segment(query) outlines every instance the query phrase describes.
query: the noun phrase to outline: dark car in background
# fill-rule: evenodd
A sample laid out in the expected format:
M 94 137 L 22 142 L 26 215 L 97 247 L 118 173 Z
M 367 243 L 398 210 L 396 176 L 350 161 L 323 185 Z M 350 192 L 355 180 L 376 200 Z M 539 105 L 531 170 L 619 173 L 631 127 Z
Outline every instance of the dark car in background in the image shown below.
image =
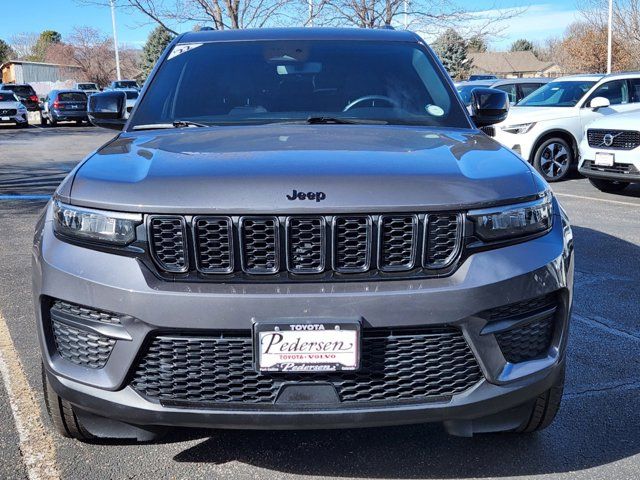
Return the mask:
M 134 89 L 139 90 L 139 86 L 135 80 L 120 80 L 116 81 L 112 81 L 110 85 L 105 90 L 119 90 Z
M 41 118 L 42 125 L 50 124 L 55 125 L 61 121 L 74 121 L 78 124 L 88 120 L 87 113 L 87 96 L 83 91 L 77 90 L 52 90 L 44 102 Z
M 521 100 L 542 86 L 550 82 L 550 78 L 536 77 L 534 78 L 486 79 L 456 83 L 456 88 L 461 98 L 466 105 L 469 105 L 471 101 L 471 92 L 476 88 L 493 88 L 503 91 L 507 94 L 512 105 L 516 104 Z
M 0 84 L 0 90 L 11 91 L 16 95 L 22 104 L 26 107 L 28 111 L 40 111 L 40 104 L 38 96 L 32 86 L 28 84 L 14 84 L 6 83 L 4 84 Z

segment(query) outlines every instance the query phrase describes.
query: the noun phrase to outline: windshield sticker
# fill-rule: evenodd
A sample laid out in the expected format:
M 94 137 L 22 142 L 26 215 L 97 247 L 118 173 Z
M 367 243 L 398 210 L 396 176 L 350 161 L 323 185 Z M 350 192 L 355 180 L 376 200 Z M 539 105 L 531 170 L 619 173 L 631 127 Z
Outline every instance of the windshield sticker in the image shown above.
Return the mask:
M 193 43 L 189 44 L 180 44 L 176 45 L 168 56 L 167 60 L 169 60 L 203 45 L 202 43 Z
M 426 105 L 426 110 L 429 114 L 433 116 L 440 117 L 444 115 L 444 110 L 440 107 L 436 105 Z

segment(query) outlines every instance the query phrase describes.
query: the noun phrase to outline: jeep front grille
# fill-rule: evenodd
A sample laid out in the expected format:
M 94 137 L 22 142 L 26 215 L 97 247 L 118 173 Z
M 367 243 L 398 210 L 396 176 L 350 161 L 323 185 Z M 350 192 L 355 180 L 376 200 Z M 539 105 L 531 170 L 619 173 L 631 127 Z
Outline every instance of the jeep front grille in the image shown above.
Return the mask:
M 365 274 L 379 274 L 390 278 L 402 272 L 423 272 L 427 275 L 437 275 L 453 268 L 462 251 L 464 216 L 458 213 L 418 214 L 278 216 L 150 216 L 147 221 L 151 256 L 159 271 L 186 277 L 228 280 L 239 274 L 248 278 L 258 275 L 280 279 L 297 279 L 315 275 L 318 280 L 360 278 Z

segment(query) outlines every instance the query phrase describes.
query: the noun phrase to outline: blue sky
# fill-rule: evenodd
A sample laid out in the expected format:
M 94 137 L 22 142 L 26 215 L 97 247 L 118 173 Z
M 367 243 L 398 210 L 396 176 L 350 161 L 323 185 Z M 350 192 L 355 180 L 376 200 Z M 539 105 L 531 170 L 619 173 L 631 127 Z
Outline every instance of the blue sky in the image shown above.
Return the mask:
M 111 33 L 111 20 L 109 8 L 91 5 L 83 5 L 74 0 L 29 0 L 23 8 L 4 8 L 0 17 L 0 38 L 8 41 L 12 35 L 22 32 L 39 32 L 46 29 L 58 30 L 63 36 L 69 33 L 74 26 L 90 25 L 107 33 Z M 473 5 L 474 10 L 489 10 L 491 14 L 500 15 L 500 10 L 494 7 L 506 8 L 515 6 L 527 8 L 522 15 L 505 23 L 501 37 L 492 40 L 492 47 L 497 49 L 506 48 L 516 38 L 527 38 L 532 41 L 541 40 L 550 36 L 559 36 L 577 16 L 575 0 L 541 0 L 537 1 L 513 0 L 476 0 L 472 2 L 457 0 L 463 6 Z M 143 45 L 149 32 L 153 28 L 141 14 L 129 11 L 117 11 L 119 42 L 138 48 Z M 6 0 L 0 0 L 1 6 Z

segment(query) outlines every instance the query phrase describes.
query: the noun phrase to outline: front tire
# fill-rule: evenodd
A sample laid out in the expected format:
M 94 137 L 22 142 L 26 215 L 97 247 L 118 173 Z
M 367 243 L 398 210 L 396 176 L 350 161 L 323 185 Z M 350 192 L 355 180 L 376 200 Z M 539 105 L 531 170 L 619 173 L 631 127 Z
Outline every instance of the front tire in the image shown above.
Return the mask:
M 610 193 L 617 193 L 622 191 L 627 188 L 631 184 L 628 182 L 616 181 L 610 180 L 589 178 L 590 183 L 599 190 L 603 192 Z
M 54 428 L 61 436 L 82 441 L 90 441 L 96 438 L 84 428 L 74 412 L 71 404 L 57 395 L 52 389 L 46 376 L 43 364 L 41 367 L 42 374 L 43 392 L 45 400 L 46 408 Z
M 544 177 L 547 182 L 557 182 L 565 179 L 569 173 L 574 161 L 574 155 L 571 146 L 563 138 L 549 138 L 541 144 L 537 149 L 534 155 L 533 165 L 540 174 Z
M 532 405 L 529 417 L 525 420 L 521 426 L 514 430 L 515 433 L 529 433 L 539 431 L 548 427 L 554 420 L 560 407 L 562 398 L 565 380 L 565 372 L 563 370 L 559 377 L 551 388 L 537 397 Z

